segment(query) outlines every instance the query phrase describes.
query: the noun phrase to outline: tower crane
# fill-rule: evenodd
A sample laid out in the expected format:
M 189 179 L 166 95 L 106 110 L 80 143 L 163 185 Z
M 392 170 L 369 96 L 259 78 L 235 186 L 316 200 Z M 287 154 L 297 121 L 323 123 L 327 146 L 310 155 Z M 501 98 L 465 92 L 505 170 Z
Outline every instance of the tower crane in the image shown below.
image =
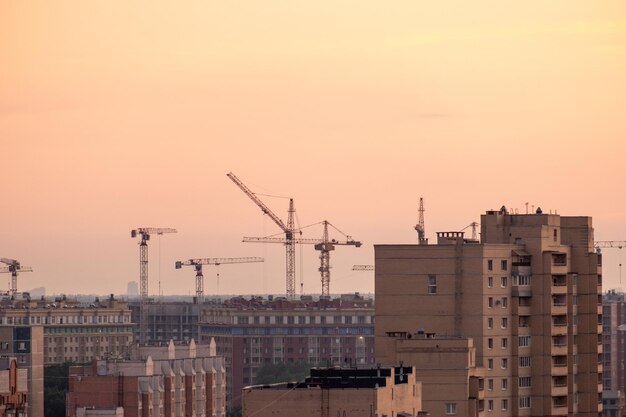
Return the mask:
M 253 192 L 246 186 L 231 172 L 226 175 L 256 204 L 260 207 L 263 213 L 268 215 L 279 227 L 285 233 L 285 238 L 280 242 L 285 244 L 286 252 L 286 296 L 291 299 L 295 298 L 295 245 L 294 236 L 296 231 L 294 225 L 294 219 L 295 211 L 293 199 L 289 199 L 288 219 L 286 224 L 261 201 L 254 192 Z
M 346 235 L 329 222 L 325 220 L 320 223 L 324 225 L 323 234 L 321 239 L 307 238 L 297 238 L 289 240 L 294 244 L 313 244 L 315 249 L 320 251 L 320 266 L 318 269 L 321 275 L 322 291 L 322 296 L 328 296 L 330 293 L 329 289 L 330 279 L 330 251 L 334 250 L 336 245 L 347 245 L 359 247 L 363 244 L 359 241 L 353 240 L 350 236 Z M 274 237 L 244 237 L 242 242 L 280 243 L 286 243 L 287 239 Z M 346 241 L 339 241 L 335 239 L 329 239 L 328 234 L 328 226 L 332 227 L 337 231 L 345 236 Z
M 478 236 L 477 229 L 480 224 L 479 223 L 474 221 L 467 226 L 460 230 L 462 232 L 471 227 L 472 229 L 472 237 L 471 239 L 476 241 L 478 240 Z
M 131 230 L 131 238 L 140 237 L 140 297 L 143 299 L 148 297 L 148 247 L 147 242 L 150 238 L 151 235 L 160 235 L 168 233 L 176 233 L 177 229 L 167 228 L 139 228 Z
M 374 265 L 353 265 L 352 270 L 355 271 L 373 271 L 375 270 Z
M 190 259 L 186 261 L 177 261 L 175 264 L 176 269 L 181 269 L 183 265 L 188 266 L 194 266 L 196 273 L 196 295 L 198 302 L 202 302 L 204 298 L 204 279 L 202 269 L 202 265 L 213 265 L 218 266 L 222 264 L 263 262 L 265 258 L 257 257 L 241 257 L 239 258 L 204 258 Z M 217 273 L 218 286 L 219 284 L 219 270 Z
M 10 272 L 12 277 L 11 278 L 10 293 L 13 294 L 17 292 L 17 280 L 18 272 L 32 272 L 33 270 L 31 267 L 23 266 L 17 260 L 5 258 L 0 258 L 0 262 L 1 262 L 9 266 L 0 268 L 0 273 L 6 273 Z
M 619 279 L 621 284 L 621 271 L 622 267 L 621 256 L 621 249 L 626 247 L 626 241 L 595 241 L 594 245 L 597 252 L 600 253 L 602 249 L 609 248 L 615 248 L 620 249 L 619 268 Z
M 414 227 L 418 234 L 419 243 L 420 245 L 424 244 L 428 244 L 428 240 L 425 236 L 424 206 L 422 196 L 419 200 L 418 218 L 418 222 Z

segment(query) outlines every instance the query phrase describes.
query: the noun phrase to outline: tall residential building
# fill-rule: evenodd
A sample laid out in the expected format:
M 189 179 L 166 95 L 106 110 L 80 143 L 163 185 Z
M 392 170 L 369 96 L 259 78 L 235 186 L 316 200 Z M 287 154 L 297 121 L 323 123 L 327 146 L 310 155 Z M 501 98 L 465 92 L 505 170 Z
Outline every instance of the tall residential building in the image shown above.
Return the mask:
M 251 386 L 244 389 L 242 417 L 334 416 L 349 417 L 377 416 L 382 417 L 410 417 L 427 416 L 428 412 L 423 412 L 421 384 L 412 367 L 399 367 L 362 369 L 337 367 L 329 368 L 313 368 L 309 377 L 303 382 Z
M 197 345 L 193 341 L 175 344 L 171 341 L 161 346 L 136 346 L 129 359 L 102 359 L 94 361 L 90 366 L 70 367 L 67 412 L 68 417 L 77 417 L 91 415 L 103 416 L 105 411 L 112 417 L 120 415 L 127 417 L 225 417 L 225 384 L 223 357 L 216 355 L 214 341 L 207 345 Z M 96 414 L 85 409 L 97 410 Z
M 257 371 L 263 364 L 307 362 L 313 365 L 334 366 L 361 366 L 374 364 L 374 310 L 373 301 L 357 294 L 349 294 L 333 299 L 315 299 L 305 295 L 299 300 L 288 300 L 282 297 L 264 299 L 258 296 L 247 299 L 237 297 L 224 302 L 203 304 L 200 322 L 200 339 L 202 343 L 214 337 L 217 344 L 217 352 L 225 357 L 226 364 L 229 405 L 240 405 L 242 387 L 255 384 Z
M 181 341 L 199 340 L 198 329 L 198 322 L 200 315 L 202 304 L 180 301 L 156 301 L 150 299 L 143 303 L 136 301 L 131 303 L 132 317 L 133 322 L 138 324 L 135 328 L 135 340 L 139 340 L 139 332 L 141 327 L 145 333 L 143 339 L 148 343 L 156 343 L 160 342 L 165 343 L 170 340 Z M 143 317 L 139 314 L 142 307 L 144 311 Z M 142 318 L 145 322 L 142 326 L 139 325 Z
M 112 295 L 102 301 L 96 298 L 93 302 L 85 304 L 62 296 L 51 299 L 40 299 L 34 300 L 27 297 L 16 297 L 0 300 L 0 327 L 18 327 L 35 326 L 43 328 L 43 352 L 44 365 L 61 364 L 65 362 L 84 363 L 103 356 L 126 356 L 133 341 L 133 324 L 131 320 L 131 312 L 127 303 L 116 299 Z
M 535 214 L 512 214 L 504 207 L 498 211 L 489 211 L 481 217 L 481 242 L 465 239 L 462 232 L 439 233 L 436 245 L 376 245 L 376 352 L 379 363 L 394 355 L 395 343 L 386 332 L 404 331 L 411 334 L 420 328 L 439 335 L 472 338 L 476 349 L 476 366 L 484 368 L 484 407 L 489 416 L 600 416 L 602 409 L 602 330 L 601 256 L 594 251 L 593 229 L 590 217 L 569 217 L 542 213 L 539 208 Z M 432 416 L 446 415 L 443 401 L 437 408 L 428 410 Z
M 610 290 L 603 297 L 603 330 L 602 334 L 603 340 L 603 417 L 621 417 L 624 411 L 625 377 L 625 368 L 626 352 L 625 348 L 626 326 L 626 302 L 624 293 Z

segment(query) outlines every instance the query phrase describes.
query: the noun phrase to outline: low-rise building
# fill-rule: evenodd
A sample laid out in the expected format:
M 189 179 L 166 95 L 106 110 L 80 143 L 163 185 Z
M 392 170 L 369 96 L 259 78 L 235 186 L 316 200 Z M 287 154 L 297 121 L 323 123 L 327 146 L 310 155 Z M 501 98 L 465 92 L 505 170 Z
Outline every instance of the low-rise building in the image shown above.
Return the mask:
M 117 416 L 121 411 L 124 417 L 223 417 L 225 413 L 225 374 L 223 358 L 216 355 L 214 340 L 208 345 L 198 345 L 192 340 L 187 343 L 175 345 L 172 340 L 167 345 L 155 346 L 134 346 L 129 359 L 114 359 L 110 358 L 97 360 L 90 366 L 78 366 L 70 368 L 68 399 L 68 417 L 92 416 L 94 412 L 85 412 L 86 406 L 99 411 L 97 416 L 106 415 Z
M 425 414 L 422 410 L 422 389 L 413 367 L 400 367 L 363 369 L 351 368 L 312 368 L 310 376 L 304 382 L 294 383 L 285 383 L 245 387 L 243 391 L 243 406 L 242 413 L 243 417 L 321 416 L 361 417 L 366 416 L 389 417 L 417 417 Z

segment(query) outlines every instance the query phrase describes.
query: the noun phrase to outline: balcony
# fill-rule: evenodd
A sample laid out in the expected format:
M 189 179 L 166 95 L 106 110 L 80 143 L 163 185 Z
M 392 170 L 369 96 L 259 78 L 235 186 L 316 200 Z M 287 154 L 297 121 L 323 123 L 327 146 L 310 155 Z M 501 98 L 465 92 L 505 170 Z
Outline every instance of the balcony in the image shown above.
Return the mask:
M 554 396 L 567 396 L 568 392 L 568 388 L 567 385 L 563 385 L 565 386 L 552 386 L 551 390 L 551 394 Z

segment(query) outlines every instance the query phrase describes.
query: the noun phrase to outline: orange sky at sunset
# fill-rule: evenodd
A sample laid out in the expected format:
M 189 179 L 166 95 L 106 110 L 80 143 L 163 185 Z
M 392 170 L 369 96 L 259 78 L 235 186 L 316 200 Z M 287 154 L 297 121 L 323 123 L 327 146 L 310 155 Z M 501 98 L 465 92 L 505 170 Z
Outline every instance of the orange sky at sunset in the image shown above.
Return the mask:
M 294 197 L 301 226 L 326 219 L 365 244 L 362 248 L 339 247 L 331 255 L 331 292 L 373 292 L 373 272 L 351 272 L 352 264 L 373 264 L 373 243 L 415 243 L 418 197 L 425 197 L 427 234 L 433 241 L 436 231 L 458 230 L 477 220 L 484 211 L 505 205 L 524 213 L 526 202 L 560 214 L 593 216 L 597 240 L 626 240 L 626 5 L 625 1 L 438 2 L 408 1 L 271 1 L 253 2 L 85 1 L 0 1 L 0 127 L 2 196 L 0 200 L 0 257 L 16 258 L 36 271 L 20 275 L 19 290 L 45 286 L 48 293 L 125 293 L 127 281 L 138 280 L 138 247 L 129 230 L 139 227 L 175 227 L 179 233 L 150 241 L 150 294 L 157 294 L 159 275 L 163 294 L 193 294 L 194 271 L 174 269 L 174 261 L 197 257 L 265 256 L 265 264 L 221 265 L 220 293 L 284 293 L 284 247 L 240 242 L 242 237 L 276 234 L 280 231 L 225 175 L 231 171 L 256 192 Z M 308 245 L 297 258 L 306 293 L 320 293 L 317 253 Z M 605 288 L 619 286 L 619 251 L 606 249 L 604 260 Z M 262 197 L 285 220 L 288 200 Z M 205 269 L 205 293 L 216 292 L 215 269 Z M 9 274 L 2 274 L 0 289 L 8 289 Z M 305 238 L 321 235 L 320 228 L 306 232 Z

